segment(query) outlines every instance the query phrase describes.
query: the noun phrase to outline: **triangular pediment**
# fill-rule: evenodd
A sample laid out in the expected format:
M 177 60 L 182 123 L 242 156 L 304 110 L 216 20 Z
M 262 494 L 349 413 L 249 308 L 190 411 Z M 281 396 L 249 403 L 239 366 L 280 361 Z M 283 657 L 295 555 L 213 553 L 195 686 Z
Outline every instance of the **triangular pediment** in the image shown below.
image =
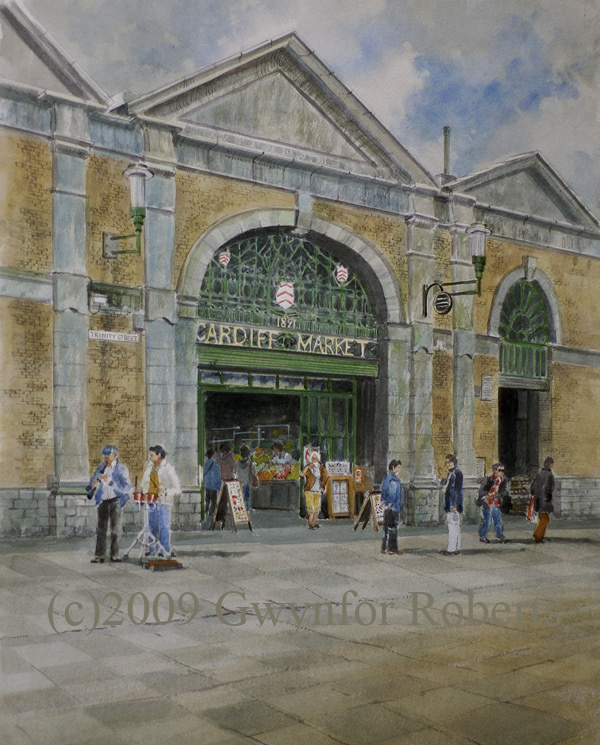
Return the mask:
M 49 91 L 54 93 L 78 97 L 100 103 L 108 103 L 109 97 L 46 32 L 21 5 L 13 0 L 0 0 L 0 79 Z
M 598 220 L 585 206 L 579 198 L 543 158 L 538 152 L 517 156 L 487 169 L 451 182 L 446 186 L 450 189 L 475 196 L 480 203 L 553 222 L 592 228 L 598 228 Z
M 202 125 L 257 138 L 290 145 L 295 148 L 324 153 L 367 163 L 371 162 L 367 154 L 358 147 L 336 126 L 281 72 L 274 72 L 238 90 L 211 99 L 191 110 L 181 117 L 181 121 L 197 125 Z
M 334 168 L 358 174 L 397 180 L 403 183 L 416 182 L 436 186 L 435 180 L 418 162 L 317 58 L 296 35 L 291 34 L 247 53 L 221 63 L 129 103 L 126 109 L 131 113 L 175 122 L 186 134 L 283 159 Z

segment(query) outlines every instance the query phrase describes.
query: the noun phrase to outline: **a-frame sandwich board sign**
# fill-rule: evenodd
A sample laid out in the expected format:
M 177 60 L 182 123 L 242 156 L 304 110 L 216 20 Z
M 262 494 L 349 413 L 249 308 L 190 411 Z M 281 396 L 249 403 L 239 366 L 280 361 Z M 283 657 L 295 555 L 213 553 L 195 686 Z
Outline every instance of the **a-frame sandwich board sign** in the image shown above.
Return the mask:
M 374 530 L 378 533 L 378 526 L 383 524 L 383 506 L 380 501 L 381 492 L 373 491 L 366 494 L 360 509 L 354 523 L 353 530 L 356 531 L 360 523 L 363 523 L 362 528 L 364 531 L 370 519 Z
M 221 529 L 224 529 L 226 520 L 229 513 L 233 531 L 237 533 L 238 525 L 248 525 L 250 531 L 253 531 L 251 521 L 246 508 L 242 484 L 238 479 L 223 480 L 217 500 L 209 530 L 214 530 L 217 522 L 221 522 Z

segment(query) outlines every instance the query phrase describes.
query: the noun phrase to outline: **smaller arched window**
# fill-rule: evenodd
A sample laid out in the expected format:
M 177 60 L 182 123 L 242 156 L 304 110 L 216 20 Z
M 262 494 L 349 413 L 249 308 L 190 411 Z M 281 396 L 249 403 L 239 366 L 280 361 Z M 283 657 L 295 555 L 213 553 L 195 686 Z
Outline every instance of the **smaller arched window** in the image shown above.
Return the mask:
M 500 373 L 529 378 L 545 378 L 547 373 L 547 347 L 550 337 L 550 331 L 548 307 L 544 293 L 536 282 L 521 279 L 511 287 L 504 300 L 500 314 L 499 331 L 501 337 L 500 364 Z

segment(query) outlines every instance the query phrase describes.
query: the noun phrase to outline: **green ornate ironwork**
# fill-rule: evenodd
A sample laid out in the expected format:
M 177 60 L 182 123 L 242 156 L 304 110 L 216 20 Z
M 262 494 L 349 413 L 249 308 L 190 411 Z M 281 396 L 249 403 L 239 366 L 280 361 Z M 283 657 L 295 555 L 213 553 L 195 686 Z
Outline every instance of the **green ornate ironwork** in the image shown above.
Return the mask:
M 500 316 L 499 332 L 502 337 L 500 353 L 500 371 L 506 374 L 531 378 L 545 378 L 547 374 L 547 346 L 550 336 L 550 330 L 547 305 L 544 294 L 536 283 L 521 279 L 511 287 L 503 303 Z
M 317 245 L 290 231 L 270 231 L 232 240 L 218 251 L 208 265 L 201 290 L 198 310 L 199 318 L 276 327 L 282 329 L 377 339 L 377 326 L 369 297 L 359 278 L 351 270 L 346 282 L 336 280 L 336 269 L 340 261 Z M 287 311 L 275 302 L 276 289 L 284 282 L 292 282 L 294 287 L 294 303 Z

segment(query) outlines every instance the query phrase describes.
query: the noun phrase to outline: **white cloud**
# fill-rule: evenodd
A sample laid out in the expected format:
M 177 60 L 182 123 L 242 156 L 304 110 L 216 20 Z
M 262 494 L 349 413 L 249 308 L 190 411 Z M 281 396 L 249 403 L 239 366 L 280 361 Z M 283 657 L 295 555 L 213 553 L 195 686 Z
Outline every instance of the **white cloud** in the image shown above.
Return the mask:
M 423 88 L 427 72 L 420 73 L 415 66 L 416 53 L 410 42 L 404 42 L 401 51 L 389 50 L 379 61 L 377 67 L 372 67 L 354 80 L 354 92 L 368 108 L 389 127 L 405 118 L 407 98 Z

